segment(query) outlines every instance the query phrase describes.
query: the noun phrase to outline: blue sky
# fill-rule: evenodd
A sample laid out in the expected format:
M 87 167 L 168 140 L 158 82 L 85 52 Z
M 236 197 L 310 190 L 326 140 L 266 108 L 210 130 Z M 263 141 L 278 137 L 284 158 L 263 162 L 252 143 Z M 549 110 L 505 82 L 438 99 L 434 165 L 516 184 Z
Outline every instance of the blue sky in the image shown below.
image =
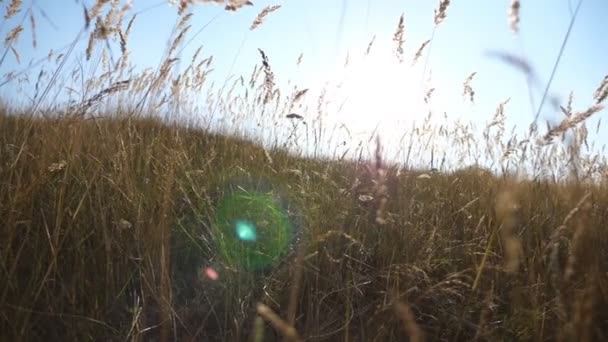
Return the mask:
M 214 79 L 221 83 L 229 74 L 249 75 L 254 65 L 260 63 L 259 47 L 267 53 L 279 84 L 286 84 L 287 80 L 301 88 L 320 89 L 325 82 L 346 78 L 346 85 L 332 94 L 337 98 L 348 97 L 348 103 L 335 120 L 348 120 L 362 132 L 369 132 L 378 119 L 388 126 L 423 119 L 427 109 L 421 103 L 422 86 L 431 73 L 431 83 L 435 88 L 433 109 L 439 113 L 447 112 L 448 117 L 474 121 L 481 126 L 494 114 L 497 104 L 510 97 L 506 110 L 508 126 L 528 127 L 534 115 L 529 100 L 525 76 L 511 66 L 487 55 L 486 51 L 500 51 L 516 55 L 523 55 L 534 68 L 541 83 L 534 93 L 537 105 L 550 74 L 577 1 L 546 0 L 522 1 L 520 33 L 517 37 L 510 31 L 507 16 L 509 1 L 452 1 L 445 20 L 436 30 L 432 45 L 413 68 L 409 67 L 411 58 L 422 42 L 430 38 L 433 31 L 433 13 L 438 1 L 400 0 L 293 0 L 259 1 L 236 12 L 225 12 L 222 6 L 211 4 L 194 5 L 191 36 L 204 27 L 183 52 L 188 55 L 202 44 L 205 55 L 214 55 Z M 582 110 L 592 104 L 592 93 L 608 70 L 606 55 L 608 48 L 608 2 L 601 0 L 584 1 L 550 91 L 564 102 L 570 91 L 574 91 L 574 108 Z M 29 61 L 45 57 L 51 48 L 57 50 L 69 44 L 83 25 L 82 7 L 72 1 L 47 0 L 35 2 L 54 24 L 38 18 L 38 48 L 32 50 L 29 29 L 24 32 L 17 48 L 21 55 L 21 65 L 10 55 L 1 67 L 1 74 L 26 67 Z M 163 55 L 173 27 L 178 19 L 175 7 L 170 7 L 166 1 L 134 0 L 134 11 L 140 11 L 129 41 L 131 62 L 140 68 L 157 66 Z M 403 13 L 405 17 L 405 63 L 400 67 L 392 53 L 392 39 L 399 17 Z M 282 8 L 271 14 L 259 29 L 249 32 L 249 26 L 256 15 L 265 5 L 281 4 Z M 462 95 L 462 82 L 473 70 L 477 73 L 471 85 L 475 91 L 475 105 L 465 101 Z M 564 117 L 547 106 L 540 118 L 557 122 Z M 364 60 L 360 58 L 375 34 L 374 57 Z M 8 32 L 21 18 L 17 17 L 2 25 L 2 34 Z M 12 83 L 0 89 L 0 94 L 11 95 L 17 86 Z M 606 144 L 605 131 L 600 130 L 597 144 Z M 343 66 L 347 52 L 353 62 L 346 71 Z M 86 47 L 86 38 L 77 48 L 78 55 L 82 56 Z M 594 128 L 597 118 L 605 115 L 605 111 L 596 115 L 589 126 Z M 296 61 L 301 52 L 303 56 L 303 64 L 296 68 Z M 33 2 L 25 0 L 24 8 Z

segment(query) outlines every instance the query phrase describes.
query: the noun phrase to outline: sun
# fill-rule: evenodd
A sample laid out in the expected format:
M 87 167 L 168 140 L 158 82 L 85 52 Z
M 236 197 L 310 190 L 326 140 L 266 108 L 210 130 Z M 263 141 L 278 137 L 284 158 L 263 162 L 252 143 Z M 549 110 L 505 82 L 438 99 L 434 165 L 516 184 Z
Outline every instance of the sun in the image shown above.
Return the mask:
M 381 51 L 357 58 L 350 58 L 348 65 L 341 71 L 340 80 L 336 97 L 341 98 L 339 111 L 334 118 L 346 125 L 351 131 L 362 136 L 369 135 L 375 132 L 387 140 L 401 136 L 405 128 L 409 129 L 414 121 L 420 122 L 428 115 L 429 111 L 438 111 L 441 106 L 441 100 L 432 97 L 425 100 L 425 96 L 430 89 L 427 80 L 423 75 L 423 63 L 412 65 L 412 61 L 400 61 L 391 51 Z

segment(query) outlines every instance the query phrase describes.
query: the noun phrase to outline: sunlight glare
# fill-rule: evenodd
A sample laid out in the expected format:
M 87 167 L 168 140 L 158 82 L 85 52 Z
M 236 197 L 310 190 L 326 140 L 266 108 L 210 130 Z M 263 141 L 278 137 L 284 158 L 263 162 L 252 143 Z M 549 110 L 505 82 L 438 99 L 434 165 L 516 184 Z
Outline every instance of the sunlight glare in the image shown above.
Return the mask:
M 395 55 L 388 48 L 359 58 L 350 58 L 349 62 L 339 78 L 339 89 L 337 95 L 341 107 L 335 118 L 357 134 L 368 137 L 377 128 L 378 134 L 389 140 L 398 137 L 405 129 L 410 128 L 413 121 L 421 122 L 431 109 L 436 114 L 440 113 L 441 108 L 445 108 L 440 94 L 435 90 L 427 104 L 423 99 L 428 89 L 427 80 L 422 77 L 424 61 L 419 60 L 413 67 L 410 59 L 400 63 Z M 432 80 L 433 86 L 437 86 L 436 81 Z

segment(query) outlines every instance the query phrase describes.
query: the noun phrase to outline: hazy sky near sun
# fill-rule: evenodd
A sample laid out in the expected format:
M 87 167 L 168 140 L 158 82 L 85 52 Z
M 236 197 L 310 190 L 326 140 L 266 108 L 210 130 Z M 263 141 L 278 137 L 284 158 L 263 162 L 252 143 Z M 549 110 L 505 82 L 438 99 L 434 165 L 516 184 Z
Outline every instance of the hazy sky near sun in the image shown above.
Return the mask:
M 184 50 L 184 56 L 188 56 L 202 44 L 205 55 L 214 55 L 213 79 L 220 83 L 230 74 L 249 76 L 254 66 L 260 63 L 259 47 L 267 53 L 278 84 L 286 84 L 288 79 L 299 88 L 321 88 L 326 81 L 345 80 L 337 95 L 348 99 L 335 120 L 348 120 L 364 132 L 374 128 L 376 120 L 382 120 L 386 125 L 423 119 L 428 108 L 423 107 L 420 94 L 427 90 L 423 87 L 430 74 L 430 83 L 436 89 L 433 95 L 433 109 L 441 114 L 445 111 L 449 117 L 471 120 L 481 126 L 493 116 L 498 103 L 511 98 L 506 110 L 508 127 L 515 125 L 525 130 L 533 118 L 525 75 L 509 65 L 487 55 L 487 51 L 499 51 L 524 57 L 534 69 L 540 83 L 532 90 L 537 107 L 576 6 L 577 0 L 522 0 L 520 33 L 517 37 L 510 31 L 507 14 L 510 0 L 452 0 L 445 21 L 437 27 L 432 42 L 414 68 L 410 67 L 414 53 L 433 33 L 433 12 L 439 1 L 424 0 L 253 0 L 254 4 L 235 12 L 225 12 L 222 6 L 211 4 L 194 5 L 192 27 L 187 41 L 193 37 Z M 592 104 L 593 91 L 608 72 L 608 1 L 588 0 L 583 3 L 549 92 L 565 102 L 570 91 L 574 91 L 574 109 L 583 110 Z M 21 65 L 10 55 L 5 61 L 0 74 L 25 68 L 30 61 L 45 57 L 51 48 L 57 51 L 70 43 L 84 24 L 82 6 L 75 1 L 37 0 L 35 5 L 45 12 L 50 20 L 38 19 L 38 48 L 32 50 L 28 27 L 23 33 L 17 48 L 21 55 Z M 162 58 L 177 18 L 176 7 L 170 7 L 167 1 L 135 0 L 133 12 L 140 11 L 129 39 L 130 61 L 138 67 L 156 67 Z M 400 65 L 393 53 L 393 35 L 402 12 L 405 17 L 405 62 Z M 250 23 L 264 6 L 278 4 L 283 7 L 270 14 L 260 28 L 250 32 Z M 475 104 L 462 97 L 464 79 L 473 71 L 477 73 L 471 85 L 475 91 Z M 547 105 L 540 118 L 557 122 L 564 117 Z M 363 59 L 363 54 L 373 36 L 376 36 L 371 57 Z M 1 26 L 3 35 L 22 18 L 17 17 Z M 77 47 L 77 55 L 84 56 L 86 36 Z M 0 88 L 0 94 L 10 94 L 13 83 Z M 595 124 L 605 111 L 591 120 L 590 131 L 595 132 Z M 348 52 L 351 63 L 345 71 L 343 65 Z M 303 60 L 299 67 L 295 63 L 302 52 Z M 603 145 L 608 139 L 602 137 L 597 141 Z M 33 2 L 25 0 L 24 8 Z M 94 1 L 86 1 L 88 9 Z M 3 12 L 7 1 L 2 2 Z

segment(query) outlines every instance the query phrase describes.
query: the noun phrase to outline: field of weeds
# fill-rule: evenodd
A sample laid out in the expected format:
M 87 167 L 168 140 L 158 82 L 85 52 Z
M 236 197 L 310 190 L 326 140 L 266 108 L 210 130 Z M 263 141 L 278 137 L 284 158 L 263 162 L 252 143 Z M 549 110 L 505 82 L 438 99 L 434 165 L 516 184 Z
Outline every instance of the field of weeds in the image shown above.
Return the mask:
M 169 120 L 153 113 L 190 106 L 193 93 L 201 93 L 213 58 L 195 55 L 190 66 L 178 75 L 173 74 L 174 56 L 187 37 L 190 1 L 179 2 L 181 17 L 165 59 L 156 70 L 134 74 L 128 70 L 128 33 L 136 27 L 128 8 L 118 1 L 98 1 L 83 11 L 89 40 L 84 62 L 111 37 L 123 53 L 114 64 L 101 60 L 102 74 L 83 83 L 82 100 L 63 105 L 51 100 L 55 88 L 81 82 L 63 62 L 68 56 L 49 56 L 53 77 L 38 75 L 31 106 L 0 104 L 0 341 L 426 341 L 608 341 L 608 169 L 602 154 L 583 154 L 588 134 L 584 121 L 601 110 L 608 93 L 608 77 L 598 86 L 593 104 L 577 112 L 570 101 L 562 106 L 567 119 L 543 132 L 533 124 L 526 139 L 513 140 L 504 127 L 503 104 L 476 142 L 466 127 L 437 127 L 428 122 L 404 135 L 404 164 L 387 160 L 381 134 L 346 151 L 315 158 L 295 151 L 298 143 L 320 144 L 314 123 L 310 123 L 310 137 L 299 130 L 302 115 L 289 113 L 307 94 L 303 88 L 281 98 L 267 54 L 260 49 L 260 65 L 248 81 L 242 78 L 232 86 L 249 92 L 209 93 L 206 110 L 213 111 L 231 127 L 240 123 L 234 112 L 265 113 L 265 122 L 282 122 L 267 129 L 275 143 L 269 144 L 238 133 L 210 129 L 206 124 Z M 449 168 L 437 161 L 432 169 L 419 165 L 431 139 L 452 146 L 457 160 L 477 145 L 487 160 L 496 160 L 499 170 L 475 166 Z M 32 9 L 15 0 L 4 3 L 6 20 L 20 15 L 35 26 Z M 19 53 L 11 48 L 23 28 L 16 27 L 6 36 L 4 57 Z M 250 26 L 253 31 L 280 6 L 264 8 Z M 445 19 L 450 2 L 441 0 L 435 13 L 435 26 Z M 519 0 L 511 2 L 511 15 L 515 29 L 518 21 Z M 394 37 L 400 52 L 404 25 L 400 19 Z M 235 11 L 248 3 L 230 0 L 226 10 Z M 465 93 L 473 97 L 472 75 L 464 83 Z M 4 83 L 20 79 L 18 73 L 5 75 Z M 428 41 L 414 55 L 419 58 Z

